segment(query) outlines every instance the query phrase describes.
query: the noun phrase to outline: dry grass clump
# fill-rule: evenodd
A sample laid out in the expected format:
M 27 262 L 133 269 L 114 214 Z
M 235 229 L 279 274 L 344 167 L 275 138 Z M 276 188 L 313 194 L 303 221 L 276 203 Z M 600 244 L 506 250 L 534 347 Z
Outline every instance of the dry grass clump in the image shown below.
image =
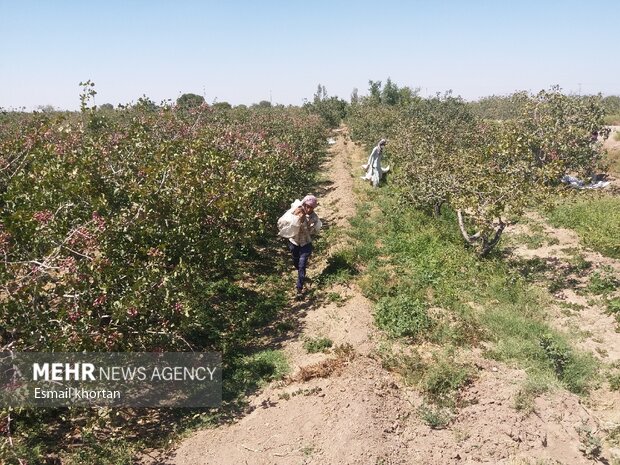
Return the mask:
M 349 344 L 337 346 L 334 350 L 335 358 L 330 358 L 311 365 L 303 367 L 293 376 L 287 376 L 284 381 L 287 384 L 298 382 L 305 382 L 315 378 L 325 378 L 338 373 L 356 356 L 353 347 Z

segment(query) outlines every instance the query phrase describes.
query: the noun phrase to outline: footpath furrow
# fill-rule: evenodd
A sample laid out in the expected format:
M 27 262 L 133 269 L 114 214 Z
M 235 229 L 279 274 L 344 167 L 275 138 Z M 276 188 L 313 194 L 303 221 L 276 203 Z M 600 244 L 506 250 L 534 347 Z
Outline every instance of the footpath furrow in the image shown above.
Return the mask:
M 421 419 L 420 407 L 425 404 L 417 390 L 404 384 L 400 377 L 384 368 L 377 350 L 384 340 L 373 324 L 372 306 L 354 283 L 318 287 L 340 249 L 346 247 L 348 223 L 356 211 L 356 190 L 361 187 L 359 166 L 368 154 L 349 139 L 346 128 L 337 131 L 325 169 L 325 181 L 315 192 L 321 202 L 317 212 L 325 223 L 330 244 L 312 257 L 309 275 L 314 282 L 313 296 L 335 296 L 331 299 L 312 297 L 303 302 L 291 302 L 291 313 L 296 319 L 300 335 L 280 344 L 293 370 L 286 380 L 273 383 L 251 398 L 249 410 L 228 424 L 196 432 L 178 444 L 171 453 L 149 465 L 282 465 L 305 464 L 327 465 L 424 464 L 432 465 L 488 463 L 499 464 L 592 464 L 584 455 L 577 427 L 588 425 L 595 429 L 601 427 L 601 421 L 586 408 L 579 397 L 560 389 L 535 399 L 535 413 L 517 411 L 514 401 L 527 377 L 527 372 L 486 359 L 476 349 L 466 355 L 478 370 L 476 378 L 463 393 L 462 406 L 457 409 L 453 420 L 445 429 L 433 429 Z M 328 338 L 334 344 L 328 353 L 309 354 L 303 345 L 306 338 Z

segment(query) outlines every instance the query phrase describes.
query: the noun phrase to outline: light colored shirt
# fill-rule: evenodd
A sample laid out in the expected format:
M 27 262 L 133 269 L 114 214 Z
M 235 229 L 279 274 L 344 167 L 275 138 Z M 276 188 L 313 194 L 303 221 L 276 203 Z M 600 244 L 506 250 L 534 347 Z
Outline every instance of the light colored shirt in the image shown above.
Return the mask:
M 298 232 L 293 237 L 289 238 L 290 242 L 294 244 L 302 247 L 312 241 L 312 235 L 318 233 L 322 226 L 322 223 L 315 212 L 314 212 L 309 215 L 302 215 L 297 218 L 297 224 L 299 228 Z

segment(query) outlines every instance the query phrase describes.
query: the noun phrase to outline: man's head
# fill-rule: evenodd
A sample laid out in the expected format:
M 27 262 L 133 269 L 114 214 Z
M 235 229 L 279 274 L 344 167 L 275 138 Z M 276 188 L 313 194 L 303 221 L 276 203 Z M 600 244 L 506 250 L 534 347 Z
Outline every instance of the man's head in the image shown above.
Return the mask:
M 386 145 L 387 144 L 387 140 L 386 139 L 382 139 L 380 140 L 378 145 L 382 147 Z
M 317 206 L 318 202 L 317 198 L 313 195 L 309 194 L 303 198 L 302 203 L 308 210 L 313 211 L 316 206 Z

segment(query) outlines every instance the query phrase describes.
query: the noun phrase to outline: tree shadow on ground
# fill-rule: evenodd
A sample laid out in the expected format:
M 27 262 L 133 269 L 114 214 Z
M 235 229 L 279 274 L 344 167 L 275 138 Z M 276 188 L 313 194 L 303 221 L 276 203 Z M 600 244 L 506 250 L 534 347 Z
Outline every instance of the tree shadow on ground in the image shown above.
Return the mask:
M 552 294 L 565 289 L 570 289 L 576 291 L 582 287 L 583 285 L 579 278 L 581 278 L 588 274 L 591 263 L 579 258 L 580 257 L 567 260 L 563 260 L 557 257 L 540 257 L 522 258 L 511 255 L 507 255 L 509 266 L 529 282 L 543 282 Z

